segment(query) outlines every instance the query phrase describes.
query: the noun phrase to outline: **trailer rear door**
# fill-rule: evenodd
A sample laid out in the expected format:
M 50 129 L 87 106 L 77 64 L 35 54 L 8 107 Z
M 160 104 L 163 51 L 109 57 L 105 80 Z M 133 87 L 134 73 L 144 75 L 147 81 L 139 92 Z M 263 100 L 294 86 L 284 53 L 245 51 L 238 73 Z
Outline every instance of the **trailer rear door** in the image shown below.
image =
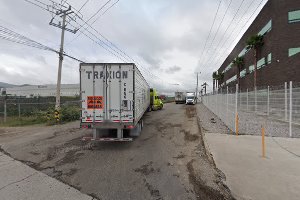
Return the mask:
M 80 74 L 81 81 L 82 103 L 82 122 L 86 123 L 91 122 L 99 123 L 104 122 L 120 123 L 123 122 L 133 122 L 134 116 L 134 68 L 133 64 L 81 64 Z

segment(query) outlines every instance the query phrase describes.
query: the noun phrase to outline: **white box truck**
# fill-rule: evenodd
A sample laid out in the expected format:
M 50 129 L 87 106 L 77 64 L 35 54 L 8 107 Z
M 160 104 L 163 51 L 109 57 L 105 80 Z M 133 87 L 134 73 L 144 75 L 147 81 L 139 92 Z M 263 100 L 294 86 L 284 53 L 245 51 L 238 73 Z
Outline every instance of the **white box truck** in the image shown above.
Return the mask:
M 148 84 L 134 63 L 80 63 L 80 87 L 82 103 L 81 120 L 81 128 L 93 128 L 93 137 L 84 137 L 83 140 L 102 141 L 132 141 L 132 137 L 139 135 L 143 126 L 143 116 L 149 107 L 150 103 L 150 89 Z
M 181 103 L 185 103 L 186 101 L 186 96 L 185 92 L 175 92 L 175 102 L 176 104 Z

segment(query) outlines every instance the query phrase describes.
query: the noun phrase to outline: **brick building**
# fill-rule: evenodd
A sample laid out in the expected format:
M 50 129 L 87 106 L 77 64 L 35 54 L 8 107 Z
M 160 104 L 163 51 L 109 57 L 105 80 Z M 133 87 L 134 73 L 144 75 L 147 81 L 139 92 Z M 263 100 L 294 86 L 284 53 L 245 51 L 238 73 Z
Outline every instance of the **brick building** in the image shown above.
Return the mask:
M 237 56 L 244 57 L 244 65 L 241 70 L 240 75 L 240 88 L 243 89 L 248 88 L 253 90 L 254 72 L 254 50 L 246 50 L 246 42 L 249 37 L 257 34 L 264 35 L 264 44 L 258 55 L 257 70 L 257 87 L 266 86 L 274 86 L 281 85 L 285 82 L 289 81 L 300 82 L 300 0 L 269 0 L 263 8 L 252 24 L 218 70 L 218 73 L 224 73 L 224 79 L 218 83 L 223 87 L 227 86 L 232 87 L 237 83 L 237 67 L 232 64 L 232 62 Z

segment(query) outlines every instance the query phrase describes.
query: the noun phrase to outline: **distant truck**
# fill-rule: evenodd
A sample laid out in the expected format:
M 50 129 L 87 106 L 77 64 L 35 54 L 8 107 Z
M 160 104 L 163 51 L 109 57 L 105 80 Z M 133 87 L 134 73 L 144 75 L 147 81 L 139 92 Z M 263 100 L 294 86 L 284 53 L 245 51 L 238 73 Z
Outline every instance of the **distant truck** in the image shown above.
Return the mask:
M 161 110 L 163 107 L 163 103 L 161 99 L 158 95 L 156 90 L 152 88 L 150 88 L 150 102 L 149 111 Z
M 153 88 L 151 91 L 148 84 L 134 63 L 80 63 L 80 87 L 82 103 L 81 120 L 81 128 L 93 128 L 93 137 L 84 137 L 83 140 L 102 141 L 132 141 L 132 137 L 139 136 L 143 127 L 143 114 L 150 108 L 154 110 L 163 108 L 162 102 L 158 98 L 156 91 Z
M 186 95 L 186 105 L 190 104 L 195 105 L 196 101 L 196 99 L 195 92 L 187 92 Z
M 186 101 L 186 96 L 185 92 L 175 92 L 175 103 L 177 104 L 181 103 L 185 103 Z

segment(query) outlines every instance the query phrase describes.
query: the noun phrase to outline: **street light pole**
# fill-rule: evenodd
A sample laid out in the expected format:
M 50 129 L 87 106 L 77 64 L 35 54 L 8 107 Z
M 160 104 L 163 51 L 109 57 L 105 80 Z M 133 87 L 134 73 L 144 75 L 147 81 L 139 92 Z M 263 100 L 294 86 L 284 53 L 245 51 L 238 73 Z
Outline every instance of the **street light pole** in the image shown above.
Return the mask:
M 196 72 L 197 76 L 197 80 L 196 93 L 196 104 L 198 100 L 198 84 L 199 80 L 198 79 L 198 75 L 202 72 Z

